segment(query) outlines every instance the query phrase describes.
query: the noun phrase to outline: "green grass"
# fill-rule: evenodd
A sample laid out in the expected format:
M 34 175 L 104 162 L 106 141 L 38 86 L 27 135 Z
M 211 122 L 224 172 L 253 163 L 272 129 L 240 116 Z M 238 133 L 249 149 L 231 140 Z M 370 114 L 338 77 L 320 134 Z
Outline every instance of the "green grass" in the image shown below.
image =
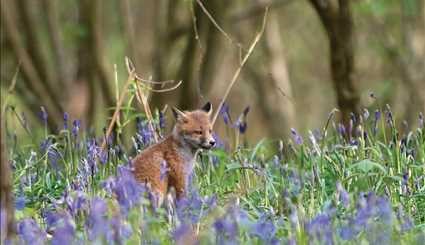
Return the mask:
M 117 174 L 119 168 L 127 165 L 131 157 L 136 156 L 136 150 L 130 136 L 135 134 L 128 127 L 137 115 L 128 109 L 117 129 L 124 134 L 117 143 L 109 145 L 108 151 L 102 152 L 99 146 L 103 137 L 98 137 L 94 145 L 94 136 L 81 131 L 75 136 L 72 132 L 72 125 L 55 135 L 49 135 L 46 130 L 44 135 L 30 139 L 10 138 L 8 150 L 13 168 L 15 196 L 25 198 L 25 208 L 16 211 L 16 219 L 34 218 L 42 231 L 52 229 L 46 220 L 46 212 L 65 213 L 69 216 L 60 224 L 54 224 L 53 239 L 62 232 L 56 227 L 62 227 L 69 222 L 73 226 L 72 241 L 109 241 L 108 234 L 115 234 L 115 238 L 129 244 L 160 242 L 168 244 L 174 242 L 174 230 L 194 230 L 201 243 L 221 243 L 225 241 L 255 244 L 264 244 L 276 242 L 306 244 L 310 242 L 327 245 L 330 237 L 333 242 L 352 244 L 364 241 L 374 244 L 383 243 L 378 234 L 384 234 L 393 242 L 405 244 L 420 244 L 425 238 L 425 132 L 423 126 L 410 132 L 398 132 L 392 117 L 378 117 L 363 118 L 350 136 L 342 134 L 331 113 L 329 120 L 324 128 L 314 133 L 309 132 L 302 140 L 283 139 L 283 141 L 263 140 L 249 147 L 239 145 L 241 134 L 237 133 L 238 128 L 228 128 L 228 135 L 222 135 L 221 140 L 227 142 L 226 147 L 203 153 L 199 156 L 191 189 L 199 191 L 200 197 L 193 197 L 192 204 L 200 202 L 200 206 L 185 206 L 189 213 L 197 218 L 186 220 L 166 207 L 155 210 L 149 207 L 149 195 L 145 193 L 140 202 L 132 203 L 129 212 L 122 212 L 122 205 L 115 192 L 109 193 L 104 184 L 106 180 L 116 181 L 125 178 Z M 107 203 L 107 211 L 101 214 L 104 223 L 118 220 L 122 229 L 131 229 L 131 235 L 119 238 L 113 225 L 96 238 L 91 238 L 90 231 L 94 226 L 89 215 L 96 213 L 93 200 L 97 196 Z M 74 214 L 66 204 L 76 201 L 78 194 L 84 195 L 85 203 Z M 355 234 L 348 240 L 343 239 L 341 233 L 345 227 Z M 219 226 L 224 224 L 227 230 L 236 227 L 236 234 L 223 232 Z M 208 197 L 216 197 L 216 204 L 208 204 Z M 40 145 L 49 140 L 48 148 L 41 150 Z M 19 239 L 23 240 L 26 230 L 22 227 Z M 345 204 L 343 198 L 346 189 L 349 199 Z M 108 155 L 107 161 L 102 163 L 101 157 Z M 52 238 L 39 238 L 45 242 Z M 338 182 L 344 189 L 337 189 Z M 186 222 L 191 228 L 184 229 Z M 412 225 L 407 224 L 411 217 Z M 158 128 L 158 119 L 154 123 Z

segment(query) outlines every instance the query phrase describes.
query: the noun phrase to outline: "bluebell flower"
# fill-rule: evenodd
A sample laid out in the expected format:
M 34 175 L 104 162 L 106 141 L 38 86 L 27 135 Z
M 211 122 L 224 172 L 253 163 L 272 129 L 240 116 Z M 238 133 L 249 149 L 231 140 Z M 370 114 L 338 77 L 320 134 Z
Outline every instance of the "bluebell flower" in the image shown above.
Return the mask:
M 299 145 L 303 144 L 303 140 L 302 138 L 294 128 L 289 129 L 291 130 L 291 132 L 293 139 L 295 143 L 295 144 Z
M 399 206 L 397 213 L 397 218 L 399 222 L 400 226 L 400 229 L 402 233 L 404 233 L 410 231 L 414 226 L 413 220 L 407 215 L 405 213 L 402 206 Z
M 210 197 L 202 198 L 196 190 L 195 190 L 187 194 L 187 196 L 177 201 L 177 214 L 180 220 L 189 224 L 198 222 L 203 216 L 207 215 L 210 210 L 215 206 L 216 199 L 214 196 Z
M 243 134 L 246 132 L 247 126 L 247 118 L 246 118 L 248 113 L 250 109 L 250 108 L 248 105 L 243 111 L 241 115 L 239 116 L 237 121 L 235 123 L 234 127 L 236 127 L 242 135 Z
M 47 228 L 53 234 L 51 242 L 54 245 L 72 244 L 75 236 L 75 224 L 68 212 L 48 212 L 45 217 Z
M 68 125 L 69 115 L 67 112 L 64 112 L 63 116 L 64 124 L 64 129 L 66 130 L 68 129 Z
M 344 125 L 340 123 L 338 123 L 338 131 L 340 135 L 344 137 L 346 134 L 346 130 Z
M 43 123 L 44 124 L 46 125 L 47 123 L 48 118 L 48 114 L 43 105 L 42 107 L 41 105 L 40 109 L 39 116 Z
M 266 244 L 274 244 L 277 240 L 275 234 L 276 236 L 276 228 L 274 224 L 270 219 L 267 214 L 263 214 L 258 220 L 251 228 L 251 229 L 250 233 L 260 238 L 260 240 Z
M 132 229 L 130 225 L 124 222 L 123 221 L 120 215 L 114 215 L 109 222 L 111 227 L 111 231 L 106 234 L 106 238 L 109 244 L 121 244 L 130 237 L 132 233 Z
M 108 221 L 106 215 L 108 210 L 106 202 L 103 199 L 99 198 L 95 198 L 91 201 L 90 206 L 89 215 L 87 219 L 86 224 L 88 231 L 89 239 L 92 241 L 97 239 L 100 237 L 105 235 L 109 230 Z
M 387 103 L 386 106 L 385 115 L 387 124 L 391 127 L 393 126 L 393 117 L 390 106 Z
M 74 120 L 73 122 L 72 135 L 75 137 L 77 137 L 81 126 L 81 121 L 79 120 Z
M 237 236 L 239 232 L 238 227 L 238 225 L 236 221 L 227 216 L 226 216 L 222 218 L 218 218 L 214 223 L 213 226 L 216 232 L 217 236 L 217 244 L 231 244 L 237 240 Z
M 348 208 L 350 201 L 348 192 L 347 192 L 339 181 L 338 181 L 336 185 L 337 195 L 338 193 L 339 200 L 343 205 L 346 208 Z
M 222 107 L 220 109 L 219 113 L 222 117 L 224 122 L 226 125 L 230 125 L 232 124 L 232 120 L 230 114 L 230 109 L 228 104 L 227 103 L 223 103 Z
M 115 179 L 109 180 L 109 184 L 107 181 L 107 185 L 104 186 L 112 189 L 112 191 L 116 196 L 117 200 L 120 205 L 120 209 L 122 214 L 128 214 L 129 210 L 141 201 L 140 199 L 142 195 L 145 190 L 141 184 L 137 182 L 133 175 L 132 171 L 128 167 L 122 166 L 118 166 L 118 175 Z
M 422 112 L 420 112 L 419 115 L 419 121 L 418 119 L 419 128 L 422 128 L 423 129 L 425 125 L 424 120 L 424 116 Z
M 378 127 L 378 123 L 381 117 L 381 112 L 378 110 L 376 110 L 375 113 L 375 117 L 373 129 L 373 134 L 376 135 Z
M 175 241 L 175 244 L 185 244 L 189 242 L 191 245 L 192 243 L 192 242 L 196 244 L 197 243 L 196 238 L 194 231 L 191 226 L 185 223 L 183 223 L 177 227 L 172 233 L 173 240 Z
M 27 218 L 20 220 L 17 224 L 17 233 L 20 239 L 21 239 L 27 244 L 34 244 L 36 245 L 45 243 L 47 236 L 47 235 L 38 225 L 33 219 L 29 218 Z
M 163 112 L 161 111 L 159 111 L 159 125 L 160 129 L 165 129 L 165 116 Z
M 149 124 L 145 121 L 144 121 L 139 117 L 137 117 L 136 120 L 136 124 L 137 130 L 136 137 L 142 145 L 143 146 L 147 146 L 153 143 L 154 137 L 154 133 L 149 126 Z
M 26 202 L 25 196 L 22 194 L 18 196 L 15 199 L 15 206 L 16 210 L 23 210 L 25 208 Z
M 306 225 L 306 230 L 309 236 L 311 241 L 319 241 L 320 243 L 327 244 L 334 244 L 333 239 L 333 232 L 331 220 L 328 214 L 319 214 L 309 222 Z

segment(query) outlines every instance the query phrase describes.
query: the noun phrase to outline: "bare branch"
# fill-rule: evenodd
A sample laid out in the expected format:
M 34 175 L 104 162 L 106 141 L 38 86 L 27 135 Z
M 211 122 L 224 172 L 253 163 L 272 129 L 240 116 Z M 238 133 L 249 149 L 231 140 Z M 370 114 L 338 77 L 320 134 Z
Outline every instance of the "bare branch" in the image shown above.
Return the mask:
M 235 83 L 244 65 L 253 51 L 256 45 L 264 32 L 268 11 L 268 7 L 266 7 L 261 28 L 261 29 L 257 34 L 254 39 L 242 61 L 238 68 L 234 74 L 230 83 L 227 88 L 223 97 L 213 117 L 212 122 L 213 126 L 223 105 L 231 89 Z

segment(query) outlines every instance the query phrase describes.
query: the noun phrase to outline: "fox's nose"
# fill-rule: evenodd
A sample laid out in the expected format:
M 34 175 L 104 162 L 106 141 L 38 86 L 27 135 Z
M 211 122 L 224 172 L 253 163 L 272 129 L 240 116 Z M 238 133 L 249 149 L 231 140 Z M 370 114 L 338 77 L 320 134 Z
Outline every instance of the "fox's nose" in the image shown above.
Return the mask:
M 215 140 L 210 140 L 209 144 L 210 144 L 211 147 L 215 145 L 216 144 Z

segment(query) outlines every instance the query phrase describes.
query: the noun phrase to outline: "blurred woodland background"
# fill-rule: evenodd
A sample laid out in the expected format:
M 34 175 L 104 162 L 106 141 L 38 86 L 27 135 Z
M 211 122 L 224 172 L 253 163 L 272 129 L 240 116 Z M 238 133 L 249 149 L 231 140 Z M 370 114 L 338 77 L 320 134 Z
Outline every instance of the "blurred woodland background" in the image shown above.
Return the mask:
M 372 109 L 389 104 L 399 119 L 407 120 L 411 127 L 417 123 L 418 113 L 425 110 L 425 6 L 423 0 L 237 0 L 230 1 L 170 0 L 141 1 L 137 0 L 1 0 L 1 79 L 2 97 L 6 94 L 19 63 L 20 66 L 13 98 L 18 113 L 24 111 L 27 117 L 36 117 L 42 105 L 48 112 L 48 126 L 55 131 L 63 121 L 63 113 L 67 111 L 72 119 L 81 118 L 84 124 L 99 128 L 107 125 L 107 118 L 116 102 L 115 63 L 120 89 L 128 78 L 123 57 L 128 56 L 133 60 L 138 74 L 156 81 L 171 80 L 183 80 L 182 86 L 172 92 L 150 95 L 151 108 L 162 108 L 166 104 L 183 109 L 193 109 L 208 100 L 216 107 L 248 47 L 261 26 L 265 7 L 270 6 L 264 34 L 248 61 L 227 100 L 233 118 L 237 117 L 247 105 L 249 107 L 247 139 L 257 140 L 263 137 L 282 137 L 290 133 L 290 126 L 302 131 L 322 127 L 333 108 L 339 108 L 344 122 L 348 120 L 351 110 L 359 114 L 364 107 Z M 219 119 L 218 130 L 224 130 L 223 122 Z

